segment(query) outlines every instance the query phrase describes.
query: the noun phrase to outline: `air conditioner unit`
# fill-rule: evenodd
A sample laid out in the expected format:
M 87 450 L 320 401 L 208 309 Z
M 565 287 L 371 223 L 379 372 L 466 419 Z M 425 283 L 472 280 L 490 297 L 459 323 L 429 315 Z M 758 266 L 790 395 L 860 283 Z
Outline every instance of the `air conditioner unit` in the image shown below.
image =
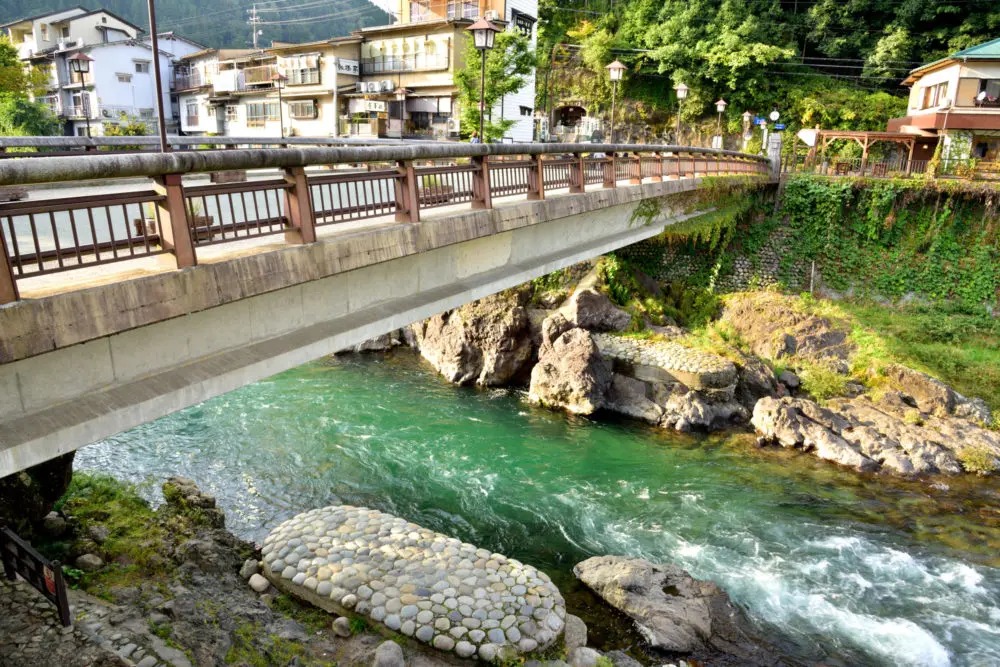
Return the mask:
M 111 118 L 111 114 L 110 110 L 106 109 L 102 109 L 101 113 L 104 118 Z
M 371 93 L 376 93 L 380 92 L 380 82 L 376 81 L 370 81 L 366 83 L 366 92 Z
M 365 93 L 366 91 L 366 82 L 363 82 L 360 81 L 356 82 L 356 92 L 359 93 Z
M 490 21 L 496 21 L 500 20 L 500 15 L 498 11 L 494 10 L 487 10 L 483 16 L 485 20 Z
M 381 92 L 392 92 L 394 89 L 393 81 L 389 80 L 383 80 L 380 82 L 381 86 Z

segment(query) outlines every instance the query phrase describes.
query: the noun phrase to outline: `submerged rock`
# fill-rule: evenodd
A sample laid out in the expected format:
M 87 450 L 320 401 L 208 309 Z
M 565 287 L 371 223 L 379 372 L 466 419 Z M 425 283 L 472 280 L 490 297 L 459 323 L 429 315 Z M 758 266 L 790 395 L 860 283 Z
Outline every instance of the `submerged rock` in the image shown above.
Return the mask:
M 566 613 L 563 598 L 548 576 L 533 567 L 375 510 L 346 506 L 335 506 L 305 512 L 279 525 L 267 536 L 262 550 L 265 576 L 280 589 L 333 613 L 346 614 L 349 610 L 389 629 L 414 638 L 437 649 L 489 661 L 501 655 L 516 656 L 551 646 L 563 631 Z
M 655 564 L 642 559 L 612 556 L 590 558 L 574 566 L 574 574 L 613 607 L 628 615 L 651 647 L 659 650 L 684 653 L 722 652 L 740 658 L 742 664 L 758 665 L 776 663 L 776 658 L 767 654 L 750 632 L 750 624 L 741 610 L 731 603 L 727 594 L 712 582 L 694 579 L 679 567 L 668 564 Z
M 547 406 L 561 408 L 571 413 L 588 415 L 604 406 L 606 393 L 611 384 L 612 376 L 610 364 L 603 359 L 590 334 L 582 329 L 573 328 L 559 336 L 548 349 L 544 347 L 538 362 L 532 370 L 529 391 L 529 400 Z

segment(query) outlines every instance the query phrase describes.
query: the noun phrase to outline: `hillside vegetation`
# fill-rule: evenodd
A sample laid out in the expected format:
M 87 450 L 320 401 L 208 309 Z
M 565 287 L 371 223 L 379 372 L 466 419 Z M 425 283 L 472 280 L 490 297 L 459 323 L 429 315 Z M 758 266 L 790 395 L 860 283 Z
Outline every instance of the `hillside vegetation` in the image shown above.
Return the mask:
M 256 3 L 260 17 L 271 24 L 261 25 L 260 46 L 269 46 L 271 41 L 304 42 L 345 35 L 356 29 L 391 23 L 391 16 L 366 0 L 340 0 L 322 4 L 314 0 L 273 0 Z M 252 33 L 248 22 L 248 10 L 255 4 L 248 0 L 219 0 L 206 6 L 192 0 L 173 0 L 156 4 L 158 31 L 172 31 L 210 47 L 251 48 Z M 72 7 L 74 3 L 63 0 L 5 0 L 0 11 L 0 23 Z M 146 0 L 97 0 L 82 5 L 89 9 L 106 9 L 143 28 L 149 28 Z
M 541 0 L 539 104 L 549 110 L 562 102 L 580 103 L 593 115 L 607 116 L 612 93 L 605 66 L 617 57 L 629 68 L 618 99 L 625 100 L 626 112 L 618 117 L 626 134 L 672 137 L 678 104 L 672 88 L 681 81 L 691 89 L 681 115 L 688 126 L 703 117 L 702 135 L 714 132 L 716 120 L 714 102 L 722 96 L 730 105 L 725 118 L 729 132 L 739 132 L 744 110 L 765 114 L 776 107 L 791 126 L 884 130 L 887 118 L 905 113 L 905 90 L 899 83 L 915 67 L 1000 35 L 1000 11 L 993 0 L 571 0 Z

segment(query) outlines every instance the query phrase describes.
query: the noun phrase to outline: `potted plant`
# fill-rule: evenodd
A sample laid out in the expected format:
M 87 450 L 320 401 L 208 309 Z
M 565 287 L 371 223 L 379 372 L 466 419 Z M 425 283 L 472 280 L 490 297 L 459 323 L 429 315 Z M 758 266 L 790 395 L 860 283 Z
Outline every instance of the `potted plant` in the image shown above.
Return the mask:
M 440 177 L 436 175 L 419 176 L 418 198 L 421 205 L 435 205 L 450 202 L 454 196 L 454 186 L 447 184 L 443 184 Z
M 196 199 L 189 199 L 189 226 L 191 230 L 193 241 L 211 240 L 214 235 L 213 225 L 215 220 L 212 216 L 203 214 L 203 206 L 202 202 Z
M 152 237 L 157 235 L 157 230 L 154 206 L 152 202 L 143 203 L 141 211 L 144 217 L 132 219 L 135 236 L 142 237 Z

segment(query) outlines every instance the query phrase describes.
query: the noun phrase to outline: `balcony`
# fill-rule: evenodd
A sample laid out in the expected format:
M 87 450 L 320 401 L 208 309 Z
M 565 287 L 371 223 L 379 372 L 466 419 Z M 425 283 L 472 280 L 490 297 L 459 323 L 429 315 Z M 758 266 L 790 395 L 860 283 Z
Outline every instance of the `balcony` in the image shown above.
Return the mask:
M 445 54 L 428 55 L 423 53 L 407 56 L 388 56 L 362 59 L 361 64 L 362 75 L 374 75 L 398 72 L 407 72 L 445 70 L 449 68 L 449 56 Z
M 183 90 L 195 88 L 211 84 L 211 77 L 204 77 L 201 72 L 196 70 L 189 73 L 175 75 L 174 82 L 174 90 Z
M 262 90 L 273 87 L 274 84 L 272 79 L 279 71 L 276 65 L 264 65 L 260 66 L 247 67 L 238 71 L 237 78 L 237 90 L 243 91 Z

